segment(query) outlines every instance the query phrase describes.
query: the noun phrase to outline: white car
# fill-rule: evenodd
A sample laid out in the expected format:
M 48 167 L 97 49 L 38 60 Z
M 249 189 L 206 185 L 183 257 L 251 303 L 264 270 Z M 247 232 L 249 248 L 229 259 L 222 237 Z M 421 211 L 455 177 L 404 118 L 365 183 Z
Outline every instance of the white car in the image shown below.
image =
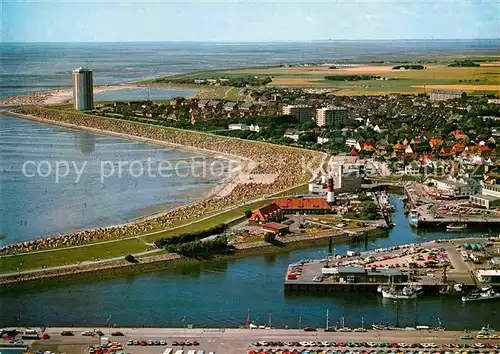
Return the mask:
M 92 331 L 84 331 L 80 333 L 82 334 L 80 335 L 85 336 L 93 336 L 96 334 Z

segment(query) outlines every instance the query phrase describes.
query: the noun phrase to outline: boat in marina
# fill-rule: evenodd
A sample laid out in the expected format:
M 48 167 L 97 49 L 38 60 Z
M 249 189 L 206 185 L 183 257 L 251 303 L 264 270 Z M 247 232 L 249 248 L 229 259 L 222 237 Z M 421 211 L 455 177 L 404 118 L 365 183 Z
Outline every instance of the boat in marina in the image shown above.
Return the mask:
M 394 286 L 388 289 L 382 289 L 382 294 L 383 298 L 389 299 L 400 300 L 416 299 L 418 295 L 418 294 L 412 287 L 406 286 L 401 290 L 396 290 Z
M 409 214 L 408 217 L 408 219 L 410 226 L 417 228 L 418 228 L 419 220 L 419 215 L 417 210 L 416 209 L 412 209 Z
M 469 295 L 466 295 L 462 297 L 462 301 L 465 302 L 482 301 L 500 299 L 500 293 L 495 292 L 494 288 L 488 287 L 484 287 L 486 288 L 482 288 L 479 292 L 475 292 Z
M 448 285 L 445 287 L 439 290 L 439 293 L 442 295 L 461 295 L 463 292 L 463 285 L 459 283 L 452 285 Z
M 466 230 L 467 228 L 467 224 L 463 223 L 452 223 L 446 226 L 447 231 L 459 231 Z

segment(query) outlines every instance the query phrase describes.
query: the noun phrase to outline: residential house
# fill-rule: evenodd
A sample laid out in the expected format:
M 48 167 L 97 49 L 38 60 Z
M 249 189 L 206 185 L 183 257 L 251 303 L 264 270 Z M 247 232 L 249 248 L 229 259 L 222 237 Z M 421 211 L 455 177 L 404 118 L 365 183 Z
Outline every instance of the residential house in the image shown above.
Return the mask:
M 375 149 L 371 142 L 367 141 L 358 141 L 356 145 L 355 144 L 355 149 L 358 151 L 363 151 L 370 152 L 375 151 Z
M 420 166 L 416 161 L 412 161 L 412 162 L 405 166 L 404 171 L 405 175 L 414 176 L 416 176 L 420 174 Z
M 354 147 L 357 145 L 357 141 L 358 140 L 354 139 L 349 138 L 351 139 L 346 139 L 345 145 L 348 147 Z
M 238 108 L 238 104 L 235 102 L 226 102 L 223 107 L 224 111 L 229 112 L 236 110 Z
M 249 128 L 250 131 L 257 132 L 257 133 L 260 132 L 261 129 L 259 125 L 255 125 L 251 124 Z
M 318 136 L 317 139 L 317 143 L 320 144 L 328 143 L 330 140 L 330 139 L 326 137 L 322 137 Z
M 444 141 L 441 139 L 437 138 L 433 138 L 429 140 L 429 145 L 432 149 L 436 150 L 443 145 Z
M 240 130 L 245 131 L 250 130 L 250 127 L 248 125 L 240 123 L 236 123 L 238 124 L 229 124 L 228 129 L 231 130 Z
M 198 103 L 198 108 L 203 109 L 206 107 L 209 102 L 209 100 L 199 100 Z
M 460 141 L 468 141 L 469 138 L 468 137 L 462 130 L 458 130 L 458 129 L 450 133 L 454 136 L 455 140 Z
M 451 147 L 445 146 L 444 146 L 440 149 L 439 156 L 439 157 L 444 158 L 448 158 L 453 157 L 455 156 L 453 152 Z

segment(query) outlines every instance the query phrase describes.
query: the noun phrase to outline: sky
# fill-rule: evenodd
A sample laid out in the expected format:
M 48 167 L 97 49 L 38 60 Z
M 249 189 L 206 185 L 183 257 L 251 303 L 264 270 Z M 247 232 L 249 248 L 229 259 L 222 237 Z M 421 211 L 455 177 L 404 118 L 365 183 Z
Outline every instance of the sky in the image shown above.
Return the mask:
M 195 0 L 179 1 L 159 0 L 153 1 L 131 0 L 69 0 L 0 0 L 1 42 L 88 42 L 147 41 L 298 41 L 337 39 L 341 40 L 422 39 L 455 39 L 500 38 L 500 2 L 489 0 L 442 0 L 438 1 L 424 0 L 338 0 L 311 1 L 222 0 L 216 1 Z

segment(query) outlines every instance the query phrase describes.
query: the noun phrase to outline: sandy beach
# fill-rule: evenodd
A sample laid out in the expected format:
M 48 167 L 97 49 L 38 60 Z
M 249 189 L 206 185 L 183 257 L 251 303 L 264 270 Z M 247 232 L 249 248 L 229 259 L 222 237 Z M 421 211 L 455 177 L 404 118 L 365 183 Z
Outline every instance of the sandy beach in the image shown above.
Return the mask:
M 63 88 L 59 89 L 44 91 L 37 91 L 8 97 L 0 101 L 0 107 L 23 105 L 39 105 L 41 106 L 70 103 L 73 95 L 72 88 Z M 133 89 L 142 88 L 142 86 L 131 84 L 119 84 L 117 85 L 112 85 L 94 86 L 93 92 L 96 94 L 104 92 L 126 89 Z

